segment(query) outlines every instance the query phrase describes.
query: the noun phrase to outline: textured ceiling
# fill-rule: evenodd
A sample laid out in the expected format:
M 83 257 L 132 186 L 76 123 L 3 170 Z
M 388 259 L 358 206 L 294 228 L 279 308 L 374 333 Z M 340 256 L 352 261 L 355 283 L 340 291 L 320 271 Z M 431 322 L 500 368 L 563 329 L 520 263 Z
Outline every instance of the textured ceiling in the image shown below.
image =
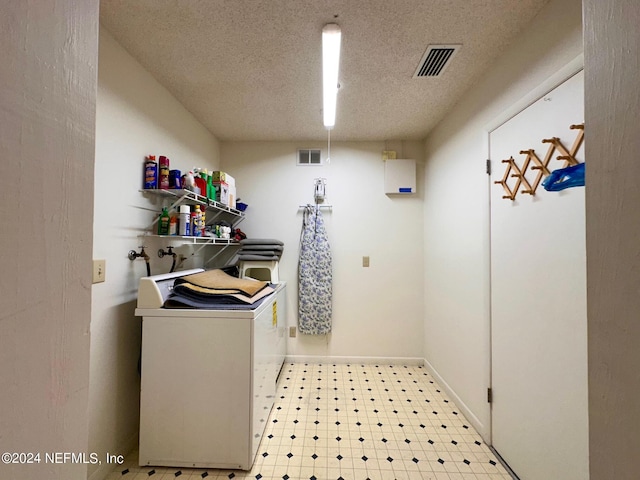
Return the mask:
M 100 22 L 123 46 L 134 57 L 220 140 L 324 140 L 327 134 L 322 122 L 321 31 L 325 23 L 337 22 L 342 30 L 342 50 L 336 125 L 331 134 L 333 140 L 372 140 L 423 139 L 468 88 L 473 84 L 548 0 L 124 0 L 101 0 Z M 428 44 L 463 44 L 441 77 L 413 79 L 413 74 Z

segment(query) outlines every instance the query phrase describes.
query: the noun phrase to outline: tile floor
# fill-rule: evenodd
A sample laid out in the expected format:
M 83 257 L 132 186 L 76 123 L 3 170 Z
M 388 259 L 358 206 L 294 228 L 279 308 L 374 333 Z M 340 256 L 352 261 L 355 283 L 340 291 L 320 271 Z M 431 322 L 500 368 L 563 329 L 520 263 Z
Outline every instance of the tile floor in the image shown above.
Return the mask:
M 211 479 L 302 480 L 415 480 L 511 480 L 510 476 L 458 409 L 424 368 L 420 366 L 332 364 L 285 364 L 281 373 L 277 396 L 252 471 L 138 467 L 136 451 L 107 478 L 127 480 Z

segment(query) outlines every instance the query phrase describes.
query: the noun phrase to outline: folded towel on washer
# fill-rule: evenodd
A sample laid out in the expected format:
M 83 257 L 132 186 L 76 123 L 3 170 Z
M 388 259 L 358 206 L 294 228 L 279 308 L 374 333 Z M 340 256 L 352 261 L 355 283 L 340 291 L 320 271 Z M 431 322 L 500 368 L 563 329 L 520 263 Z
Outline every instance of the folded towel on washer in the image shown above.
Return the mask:
M 242 246 L 242 250 L 259 250 L 278 251 L 282 252 L 284 247 L 282 245 L 278 244 L 245 244 L 241 241 Z
M 186 297 L 181 295 L 171 294 L 164 303 L 164 308 L 177 309 L 196 309 L 219 310 L 251 310 L 257 308 L 261 303 L 267 299 L 268 295 L 261 298 L 251 304 L 241 302 L 239 303 L 212 303 L 209 301 L 203 301 Z
M 240 255 L 248 255 L 267 256 L 272 257 L 270 256 L 280 257 L 282 253 L 281 251 L 271 250 L 252 250 L 243 248 L 238 251 L 239 256 Z
M 283 246 L 284 244 L 283 242 L 275 239 L 260 239 L 248 238 L 240 241 L 240 245 L 248 245 L 252 246 L 257 245 L 276 245 Z
M 220 293 L 221 291 L 212 293 L 211 289 L 183 283 L 175 286 L 173 291 L 167 298 L 164 304 L 164 308 L 197 308 L 220 309 L 229 308 L 233 309 L 244 308 L 254 308 L 258 306 L 264 298 L 274 292 L 274 288 L 268 285 L 252 296 L 248 296 L 240 293 Z
M 222 294 L 241 294 L 247 297 L 253 297 L 262 290 L 268 287 L 268 282 L 249 279 L 240 279 L 227 274 L 219 269 L 215 269 L 177 278 L 174 283 L 174 291 L 189 290 L 203 294 L 209 295 Z
M 243 261 L 278 261 L 280 257 L 276 256 L 252 255 L 248 255 L 240 254 L 238 258 L 238 261 L 242 262 Z

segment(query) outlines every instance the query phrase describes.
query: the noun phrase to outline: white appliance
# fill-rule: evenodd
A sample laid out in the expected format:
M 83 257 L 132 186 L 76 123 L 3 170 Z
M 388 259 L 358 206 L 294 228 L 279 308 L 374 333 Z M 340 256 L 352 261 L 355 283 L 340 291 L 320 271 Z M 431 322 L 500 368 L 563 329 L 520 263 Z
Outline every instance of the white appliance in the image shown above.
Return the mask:
M 384 175 L 384 189 L 385 194 L 411 194 L 416 193 L 416 162 L 412 159 L 391 159 L 385 160 Z
M 142 350 L 139 465 L 207 468 L 251 469 L 276 394 L 276 381 L 286 353 L 285 283 L 278 284 L 275 291 L 253 310 L 165 309 L 161 307 L 170 292 L 175 278 L 204 270 L 192 270 L 141 278 L 139 288 L 137 316 L 142 316 Z

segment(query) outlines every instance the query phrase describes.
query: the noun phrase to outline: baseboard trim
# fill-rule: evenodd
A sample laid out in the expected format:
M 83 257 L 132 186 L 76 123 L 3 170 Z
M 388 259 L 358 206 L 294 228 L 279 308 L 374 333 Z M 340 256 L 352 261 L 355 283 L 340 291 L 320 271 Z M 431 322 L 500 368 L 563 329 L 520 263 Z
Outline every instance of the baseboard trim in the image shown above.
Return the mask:
M 379 357 L 357 356 L 326 356 L 304 355 L 287 355 L 284 362 L 293 363 L 308 363 L 331 364 L 359 364 L 406 365 L 424 366 L 424 359 L 416 357 Z
M 487 446 L 496 457 L 505 469 L 507 472 L 512 478 L 512 480 L 520 480 L 518 476 L 516 474 L 501 456 L 495 449 L 493 446 L 489 445 Z
M 437 382 L 458 407 L 465 417 L 482 437 L 488 445 L 489 442 L 489 430 L 485 424 L 470 410 L 464 402 L 430 363 L 425 359 L 423 359 L 423 364 L 430 374 L 434 377 Z

